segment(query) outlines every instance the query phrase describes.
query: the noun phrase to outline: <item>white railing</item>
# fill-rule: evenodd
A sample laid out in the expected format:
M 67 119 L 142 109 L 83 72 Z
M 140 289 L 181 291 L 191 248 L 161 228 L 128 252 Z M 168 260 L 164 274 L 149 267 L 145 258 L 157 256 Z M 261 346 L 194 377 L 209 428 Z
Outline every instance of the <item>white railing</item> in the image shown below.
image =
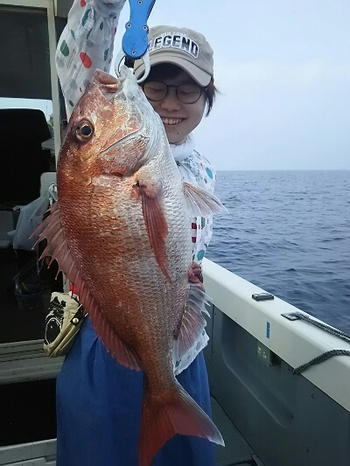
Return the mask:
M 293 368 L 297 367 L 328 351 L 338 349 L 350 351 L 350 344 L 311 325 L 301 320 L 291 321 L 281 315 L 298 312 L 308 315 L 295 307 L 276 297 L 271 301 L 256 302 L 252 298 L 252 294 L 265 291 L 209 260 L 205 259 L 203 263 L 204 283 L 206 290 L 214 305 L 258 340 Z M 350 411 L 350 399 L 349 395 L 350 377 L 350 357 L 344 356 L 335 356 L 319 364 L 308 368 L 302 375 L 347 410 Z

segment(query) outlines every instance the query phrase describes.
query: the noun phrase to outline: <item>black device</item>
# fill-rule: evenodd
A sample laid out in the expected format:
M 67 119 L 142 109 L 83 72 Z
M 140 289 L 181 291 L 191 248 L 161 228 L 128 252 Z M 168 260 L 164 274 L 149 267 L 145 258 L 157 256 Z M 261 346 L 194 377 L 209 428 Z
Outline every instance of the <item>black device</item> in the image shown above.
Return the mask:
M 252 298 L 257 301 L 261 301 L 272 300 L 274 299 L 274 295 L 273 295 L 269 293 L 263 292 L 265 293 L 258 293 L 252 294 Z

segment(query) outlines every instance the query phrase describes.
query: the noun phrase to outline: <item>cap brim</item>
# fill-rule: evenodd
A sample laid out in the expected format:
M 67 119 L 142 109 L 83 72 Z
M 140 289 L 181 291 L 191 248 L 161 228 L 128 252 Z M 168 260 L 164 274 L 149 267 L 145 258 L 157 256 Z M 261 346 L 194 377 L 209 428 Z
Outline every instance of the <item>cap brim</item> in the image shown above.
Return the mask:
M 170 63 L 178 66 L 186 72 L 201 86 L 205 87 L 210 83 L 212 76 L 206 72 L 202 70 L 185 59 L 167 54 L 162 53 L 158 53 L 150 57 L 151 66 L 153 66 L 162 63 Z M 140 78 L 143 74 L 145 70 L 143 59 L 135 61 L 135 71 L 136 78 Z

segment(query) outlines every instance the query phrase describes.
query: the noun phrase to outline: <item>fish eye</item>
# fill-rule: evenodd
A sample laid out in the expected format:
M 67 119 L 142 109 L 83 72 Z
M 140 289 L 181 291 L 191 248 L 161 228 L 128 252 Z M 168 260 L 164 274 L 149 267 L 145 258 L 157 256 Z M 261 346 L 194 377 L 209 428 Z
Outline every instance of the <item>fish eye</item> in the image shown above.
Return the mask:
M 88 120 L 84 119 L 78 123 L 75 129 L 75 136 L 78 140 L 82 142 L 86 142 L 91 139 L 92 136 L 94 132 L 94 125 Z

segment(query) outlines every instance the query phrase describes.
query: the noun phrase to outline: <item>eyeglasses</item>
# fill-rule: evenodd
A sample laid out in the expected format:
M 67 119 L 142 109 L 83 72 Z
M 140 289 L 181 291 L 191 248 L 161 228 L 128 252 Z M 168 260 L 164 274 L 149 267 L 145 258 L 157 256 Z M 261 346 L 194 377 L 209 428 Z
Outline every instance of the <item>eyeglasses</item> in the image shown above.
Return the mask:
M 164 99 L 168 94 L 170 88 L 175 88 L 177 98 L 183 103 L 188 104 L 192 104 L 198 101 L 203 93 L 206 89 L 201 87 L 194 83 L 185 83 L 177 86 L 173 85 L 167 85 L 166 83 L 159 81 L 150 81 L 143 84 L 143 91 L 147 98 L 151 101 L 158 102 Z

